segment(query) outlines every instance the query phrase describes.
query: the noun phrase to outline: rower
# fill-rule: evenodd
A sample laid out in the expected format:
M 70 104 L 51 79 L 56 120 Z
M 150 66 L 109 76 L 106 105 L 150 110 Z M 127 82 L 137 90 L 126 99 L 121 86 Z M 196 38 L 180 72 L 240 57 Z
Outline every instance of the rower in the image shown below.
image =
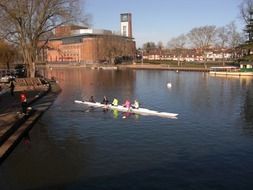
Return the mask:
M 92 95 L 89 100 L 89 102 L 91 102 L 95 103 L 94 97 Z
M 103 99 L 104 100 L 100 103 L 107 105 L 109 102 L 106 96 L 104 96 Z
M 117 106 L 118 106 L 118 99 L 116 98 L 114 98 L 112 104 L 110 105 Z
M 132 108 L 139 109 L 139 103 L 136 99 L 134 102 L 134 104 L 132 104 Z
M 129 100 L 127 99 L 123 105 L 125 107 L 129 110 L 130 110 L 131 104 Z

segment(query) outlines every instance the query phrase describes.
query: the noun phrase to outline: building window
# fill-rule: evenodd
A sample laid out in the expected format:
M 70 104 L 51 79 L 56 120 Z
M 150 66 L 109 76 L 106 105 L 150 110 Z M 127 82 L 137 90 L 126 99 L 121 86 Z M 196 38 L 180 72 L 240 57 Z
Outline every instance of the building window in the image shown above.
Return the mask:
M 126 28 L 128 27 L 124 26 L 123 27 L 123 36 L 127 36 L 127 32 Z

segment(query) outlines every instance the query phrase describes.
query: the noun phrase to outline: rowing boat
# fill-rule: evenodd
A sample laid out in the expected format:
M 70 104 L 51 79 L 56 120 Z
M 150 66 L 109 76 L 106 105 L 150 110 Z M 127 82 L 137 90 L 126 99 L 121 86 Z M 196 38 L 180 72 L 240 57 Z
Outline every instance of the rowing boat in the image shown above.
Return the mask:
M 75 100 L 75 103 L 82 104 L 92 107 L 100 108 L 105 109 L 117 110 L 123 112 L 136 113 L 134 114 L 147 115 L 157 116 L 161 117 L 172 118 L 176 119 L 178 115 L 177 113 L 173 113 L 163 112 L 156 111 L 144 108 L 137 108 L 139 109 L 131 108 L 129 109 L 120 105 L 116 106 L 114 106 L 110 104 L 107 105 L 99 103 L 100 102 L 91 102 L 85 101 Z

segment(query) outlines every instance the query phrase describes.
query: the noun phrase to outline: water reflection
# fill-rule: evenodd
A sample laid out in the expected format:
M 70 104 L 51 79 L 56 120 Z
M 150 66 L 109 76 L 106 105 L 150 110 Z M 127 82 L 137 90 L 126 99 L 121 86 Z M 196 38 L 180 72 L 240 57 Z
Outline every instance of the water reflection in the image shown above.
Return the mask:
M 115 94 L 115 90 L 118 97 L 122 98 L 122 102 L 126 98 L 131 96 L 133 93 L 134 84 L 136 79 L 136 73 L 128 70 L 124 71 L 118 70 L 119 71 L 109 70 L 95 70 L 89 69 L 82 68 L 78 69 L 69 69 L 66 73 L 66 70 L 56 69 L 51 70 L 53 71 L 48 71 L 47 76 L 54 76 L 58 80 L 61 85 L 63 89 L 68 89 L 69 92 L 72 92 L 73 89 L 78 89 L 83 98 L 87 99 L 91 96 L 94 95 L 97 101 L 102 101 L 103 91 L 106 96 L 111 97 L 111 102 Z M 65 92 L 66 98 L 68 98 L 69 94 Z
M 119 111 L 115 109 L 112 110 L 114 118 L 117 119 L 119 116 Z
M 80 177 L 80 176 L 87 175 L 91 172 L 90 163 L 93 159 L 92 154 L 96 151 L 95 138 L 90 137 L 83 139 L 78 138 L 79 134 L 75 134 L 75 131 L 69 129 L 69 133 L 63 138 L 59 137 L 55 138 L 45 125 L 40 122 L 39 130 L 32 132 L 32 136 L 37 136 L 29 144 L 30 148 L 26 150 L 21 150 L 22 157 L 11 157 L 10 161 L 17 164 L 7 165 L 8 169 L 4 175 L 2 172 L 0 183 L 1 185 L 2 180 L 11 181 L 11 189 L 29 189 L 38 188 L 38 184 L 42 189 L 46 188 L 52 184 L 64 184 L 70 181 L 74 181 Z M 39 151 L 35 154 L 30 154 L 37 150 Z M 10 176 L 15 175 L 15 178 Z M 11 177 L 9 180 L 7 176 Z M 47 182 L 45 184 L 45 178 Z
M 233 110 L 232 105 L 239 105 L 238 114 L 241 114 L 242 118 L 237 118 L 240 120 L 244 120 L 248 123 L 247 125 L 243 125 L 242 129 L 245 129 L 246 134 L 252 134 L 253 136 L 253 131 L 248 130 L 250 129 L 253 130 L 252 123 L 253 125 L 253 89 L 252 91 L 253 83 L 252 85 L 253 80 L 252 77 L 246 76 L 215 76 L 215 78 L 221 78 L 221 79 L 225 85 L 223 85 L 221 90 L 224 90 L 230 93 L 225 96 L 229 98 L 228 100 L 232 103 L 228 104 L 231 106 L 230 109 Z M 239 104 L 235 103 L 236 99 L 238 99 L 236 95 L 239 91 L 240 92 L 239 97 L 240 97 L 238 101 L 241 103 Z M 235 85 L 239 82 L 240 85 Z M 235 84 L 231 86 L 229 86 L 231 84 Z
M 31 139 L 28 131 L 24 136 L 23 138 L 23 142 L 26 146 L 27 145 L 28 148 L 30 148 L 31 143 Z
M 46 72 L 57 79 L 63 90 L 53 105 L 41 118 L 31 131 L 29 135 L 31 140 L 28 149 L 26 144 L 21 143 L 0 168 L 0 188 L 5 189 L 85 189 L 180 189 L 204 189 L 212 187 L 216 189 L 240 189 L 243 183 L 243 189 L 252 189 L 253 160 L 252 121 L 252 79 L 248 79 L 212 77 L 205 73 L 158 71 L 134 71 L 130 70 L 120 71 L 108 71 L 85 69 L 53 69 Z M 111 98 L 118 97 L 121 103 L 127 98 L 140 100 L 141 106 L 156 110 L 179 113 L 178 120 L 148 116 L 130 115 L 123 119 L 125 115 L 115 110 L 105 112 L 100 109 L 90 109 L 82 105 L 74 104 L 75 99 L 87 98 L 93 94 L 99 101 L 105 95 Z M 171 89 L 166 88 L 168 81 L 172 84 Z
M 225 120 L 231 115 L 242 114 L 248 123 L 252 123 L 252 90 L 252 77 L 214 76 L 205 73 L 187 73 L 187 77 L 185 77 L 185 72 L 151 71 L 138 71 L 126 70 L 122 71 L 106 70 L 94 70 L 82 68 L 78 69 L 58 69 L 54 68 L 43 71 L 49 77 L 55 77 L 60 83 L 63 89 L 68 89 L 63 93 L 61 101 L 67 101 L 73 95 L 73 91 L 75 91 L 74 95 L 76 99 L 87 99 L 93 94 L 97 101 L 101 101 L 104 95 L 108 96 L 111 100 L 115 97 L 119 98 L 121 103 L 127 98 L 133 99 L 138 98 L 143 106 L 156 108 L 160 106 L 167 105 L 173 110 L 181 110 L 181 115 L 186 113 L 187 109 L 192 109 L 194 113 L 190 113 L 198 119 L 201 112 L 201 118 L 216 120 L 219 118 Z M 172 84 L 172 89 L 164 88 L 168 81 Z M 115 111 L 112 112 L 114 118 L 118 118 L 119 114 Z M 216 109 L 227 112 L 222 114 Z M 148 102 L 142 101 L 149 98 Z M 182 106 L 185 109 L 177 109 Z M 168 100 L 164 103 L 164 98 Z M 236 109 L 238 113 L 233 113 Z M 167 95 L 162 93 L 166 91 Z
M 246 89 L 245 99 L 244 108 L 244 113 L 245 119 L 250 125 L 251 123 L 251 127 L 253 130 L 253 124 L 252 126 L 253 122 L 253 86 L 251 85 L 252 86 Z

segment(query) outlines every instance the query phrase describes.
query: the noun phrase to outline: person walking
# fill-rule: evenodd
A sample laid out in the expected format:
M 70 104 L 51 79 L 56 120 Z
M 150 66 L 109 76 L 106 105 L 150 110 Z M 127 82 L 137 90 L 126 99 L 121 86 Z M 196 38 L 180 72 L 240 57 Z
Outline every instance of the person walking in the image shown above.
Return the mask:
M 25 114 L 27 113 L 27 97 L 25 93 L 25 91 L 23 91 L 20 95 L 21 105 L 22 109 L 22 113 Z
M 14 91 L 15 85 L 13 79 L 10 83 L 10 90 L 11 96 L 14 96 Z

